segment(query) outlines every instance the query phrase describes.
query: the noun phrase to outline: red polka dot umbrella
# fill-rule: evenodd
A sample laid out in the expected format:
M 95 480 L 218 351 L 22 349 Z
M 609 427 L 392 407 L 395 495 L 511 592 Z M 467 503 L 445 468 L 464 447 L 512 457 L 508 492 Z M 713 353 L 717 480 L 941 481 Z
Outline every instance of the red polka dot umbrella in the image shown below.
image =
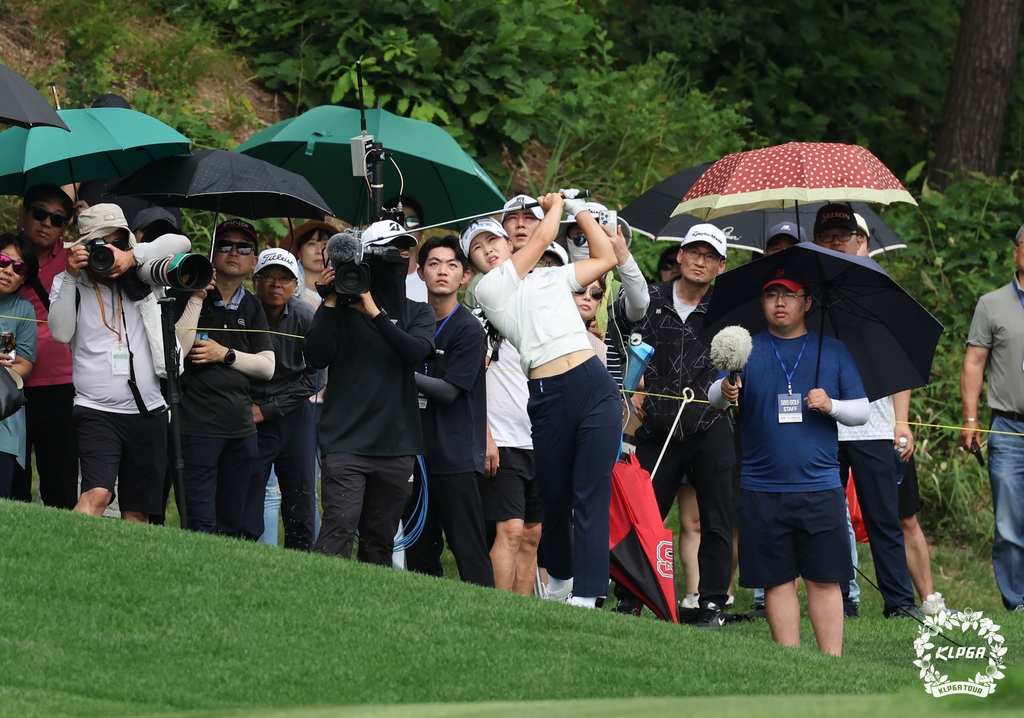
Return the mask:
M 672 214 L 688 213 L 706 221 L 719 217 L 756 209 L 789 208 L 801 203 L 858 201 L 882 204 L 904 202 L 917 203 L 886 166 L 866 148 L 847 144 L 792 142 L 786 144 L 733 154 L 718 160 L 703 174 L 685 195 Z

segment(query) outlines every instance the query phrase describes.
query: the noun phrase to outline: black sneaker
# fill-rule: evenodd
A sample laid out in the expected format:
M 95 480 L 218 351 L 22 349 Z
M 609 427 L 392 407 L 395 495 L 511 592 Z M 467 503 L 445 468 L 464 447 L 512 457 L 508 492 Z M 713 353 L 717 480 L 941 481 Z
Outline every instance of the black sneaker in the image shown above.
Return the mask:
M 844 602 L 844 619 L 849 618 L 859 618 L 859 607 L 857 603 L 849 602 Z
M 766 609 L 764 604 L 754 603 L 751 610 L 745 615 L 751 619 L 766 619 L 767 617 Z
M 911 604 L 906 606 L 899 606 L 884 610 L 883 614 L 885 618 L 906 618 L 915 619 L 919 621 L 923 621 L 924 617 L 916 605 Z
M 722 608 L 715 602 L 701 600 L 700 606 L 696 623 L 694 625 L 699 628 L 719 628 L 725 625 L 725 617 Z
M 635 616 L 639 616 L 642 610 L 643 605 L 639 599 L 633 596 L 619 598 L 614 609 L 617 613 L 627 614 Z

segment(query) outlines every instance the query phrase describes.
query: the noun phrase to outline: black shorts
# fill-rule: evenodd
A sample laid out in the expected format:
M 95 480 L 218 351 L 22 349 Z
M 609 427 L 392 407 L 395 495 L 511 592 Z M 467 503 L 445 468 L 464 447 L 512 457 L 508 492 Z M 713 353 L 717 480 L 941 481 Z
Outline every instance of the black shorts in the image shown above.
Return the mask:
M 740 585 L 747 588 L 763 587 L 768 588 L 786 583 L 798 577 L 821 583 L 837 583 L 849 581 L 854 577 L 846 516 L 845 491 L 841 488 L 810 492 L 763 492 L 742 490 L 738 504 Z
M 910 460 L 904 463 L 903 481 L 898 485 L 898 514 L 900 519 L 910 518 L 920 512 L 922 507 L 915 461 L 912 455 Z
M 532 450 L 507 447 L 499 447 L 499 466 L 495 476 L 483 478 L 480 484 L 481 496 L 483 503 L 485 521 L 501 521 L 513 519 L 520 519 L 527 523 L 538 523 L 542 521 L 542 505 L 534 476 L 534 459 Z
M 106 412 L 76 405 L 73 410 L 79 453 L 80 469 L 82 477 L 81 492 L 101 488 L 114 492 L 116 480 L 119 510 L 159 515 L 164 509 L 163 498 L 163 486 L 167 465 L 168 420 L 166 410 L 147 416 Z

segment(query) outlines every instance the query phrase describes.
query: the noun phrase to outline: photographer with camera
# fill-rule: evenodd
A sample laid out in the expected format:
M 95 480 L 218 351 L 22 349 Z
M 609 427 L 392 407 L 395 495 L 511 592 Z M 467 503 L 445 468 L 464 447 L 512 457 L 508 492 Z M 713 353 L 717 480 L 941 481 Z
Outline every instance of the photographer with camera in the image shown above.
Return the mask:
M 179 327 L 197 327 L 198 331 L 188 331 L 183 346 L 188 351 L 182 385 L 181 410 L 182 446 L 186 508 L 189 529 L 252 539 L 260 537 L 246 532 L 242 521 L 252 473 L 259 449 L 250 393 L 250 380 L 269 380 L 274 376 L 275 358 L 267 318 L 260 302 L 242 285 L 256 265 L 257 234 L 250 222 L 231 218 L 216 227 L 214 247 L 214 289 L 200 289 L 189 296 L 178 294 Z
M 306 363 L 317 368 L 329 368 L 330 375 L 317 432 L 322 459 L 322 526 L 314 551 L 349 558 L 357 527 L 360 535 L 359 561 L 391 566 L 395 535 L 412 487 L 413 458 L 424 451 L 414 373 L 433 353 L 435 313 L 427 304 L 407 300 L 405 292 L 409 253 L 416 240 L 396 221 L 379 221 L 360 234 L 348 230 L 331 238 L 327 248 L 329 263 L 318 282 L 327 298 L 315 315 L 303 347 Z
M 50 296 L 49 331 L 58 343 L 71 344 L 75 392 L 74 416 L 82 480 L 81 495 L 74 510 L 100 516 L 113 498 L 116 479 L 122 518 L 146 522 L 150 513 L 160 513 L 167 446 L 167 413 L 158 380 L 167 373 L 157 294 L 141 281 L 135 268 L 153 260 L 188 251 L 191 245 L 185 236 L 168 234 L 149 244 L 135 245 L 120 206 L 100 203 L 80 212 L 78 241 L 70 245 L 65 271 L 54 278 Z

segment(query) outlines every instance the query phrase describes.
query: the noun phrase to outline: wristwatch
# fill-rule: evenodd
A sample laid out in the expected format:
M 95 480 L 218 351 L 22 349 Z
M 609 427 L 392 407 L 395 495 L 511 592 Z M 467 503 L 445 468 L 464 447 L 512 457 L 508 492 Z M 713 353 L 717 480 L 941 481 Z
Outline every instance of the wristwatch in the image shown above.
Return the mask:
M 236 359 L 236 354 L 234 349 L 228 349 L 224 359 L 224 364 L 227 366 L 231 366 L 235 363 Z

